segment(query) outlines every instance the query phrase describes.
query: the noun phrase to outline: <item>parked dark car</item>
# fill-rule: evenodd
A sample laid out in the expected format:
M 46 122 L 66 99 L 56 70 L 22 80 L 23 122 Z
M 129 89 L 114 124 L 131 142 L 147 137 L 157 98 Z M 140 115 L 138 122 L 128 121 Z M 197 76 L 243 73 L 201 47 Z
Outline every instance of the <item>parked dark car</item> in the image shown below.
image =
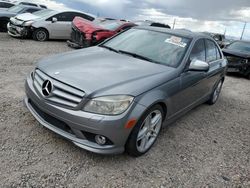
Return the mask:
M 28 13 L 32 13 L 43 9 L 44 8 L 31 6 L 25 5 L 17 5 L 5 10 L 0 10 L 0 31 L 7 31 L 7 25 L 10 20 L 10 18 L 16 16 L 17 14 Z
M 71 47 L 78 48 L 88 47 L 91 46 L 96 45 L 111 37 L 120 32 L 135 26 L 135 24 L 131 22 L 118 20 L 108 19 L 99 19 L 99 21 L 91 22 L 87 20 L 80 17 L 76 17 L 73 21 L 72 23 L 72 27 L 71 40 L 68 41 L 68 45 Z
M 159 27 L 171 29 L 171 27 L 169 25 L 162 23 L 152 21 L 148 20 L 144 20 L 146 21 L 135 21 L 134 23 L 139 26 L 146 26 Z
M 160 133 L 162 126 L 169 124 L 193 108 L 205 102 L 213 105 L 217 101 L 224 81 L 227 63 L 217 43 L 210 37 L 203 34 L 152 27 L 134 27 L 117 35 L 97 46 L 60 54 L 41 60 L 35 69 L 28 77 L 26 83 L 26 93 L 25 104 L 36 119 L 44 126 L 67 139 L 83 149 L 102 154 L 116 154 L 125 151 L 134 156 L 140 156 L 150 150 Z
M 232 43 L 222 50 L 224 54 L 228 60 L 228 68 L 227 72 L 237 72 L 249 78 L 250 80 L 250 41 L 236 41 Z

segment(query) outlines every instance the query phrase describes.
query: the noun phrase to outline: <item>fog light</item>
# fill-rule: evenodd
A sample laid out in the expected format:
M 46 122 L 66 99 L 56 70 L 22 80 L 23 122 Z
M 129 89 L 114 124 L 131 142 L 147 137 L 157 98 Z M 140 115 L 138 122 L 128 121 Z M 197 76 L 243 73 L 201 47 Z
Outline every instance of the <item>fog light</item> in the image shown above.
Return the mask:
M 100 145 L 104 145 L 105 144 L 107 139 L 106 138 L 106 137 L 100 135 L 96 135 L 95 138 L 96 143 Z

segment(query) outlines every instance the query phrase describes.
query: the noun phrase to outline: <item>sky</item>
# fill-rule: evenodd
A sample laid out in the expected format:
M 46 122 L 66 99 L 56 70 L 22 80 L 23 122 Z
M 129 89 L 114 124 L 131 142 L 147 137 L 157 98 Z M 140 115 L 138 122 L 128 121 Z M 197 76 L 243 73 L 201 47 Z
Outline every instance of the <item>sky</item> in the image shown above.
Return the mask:
M 244 26 L 244 22 L 249 22 L 246 27 L 243 39 L 250 40 L 250 0 L 211 0 L 207 1 L 201 0 L 30 0 L 28 1 L 40 2 L 47 5 L 49 7 L 55 9 L 69 8 L 76 9 L 96 15 L 104 17 L 108 17 L 132 20 L 152 20 L 169 24 L 172 28 L 175 19 L 175 28 L 185 28 L 194 31 L 206 31 L 220 33 L 226 33 L 226 35 L 239 39 L 241 35 Z

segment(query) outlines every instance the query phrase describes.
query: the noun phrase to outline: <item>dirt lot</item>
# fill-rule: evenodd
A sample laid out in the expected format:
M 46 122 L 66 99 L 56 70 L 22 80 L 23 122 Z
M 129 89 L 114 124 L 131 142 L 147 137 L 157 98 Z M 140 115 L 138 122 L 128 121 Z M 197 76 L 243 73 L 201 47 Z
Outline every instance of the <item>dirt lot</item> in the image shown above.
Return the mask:
M 250 187 L 250 81 L 243 78 L 231 76 L 227 78 L 220 98 L 217 104 L 213 106 L 203 105 L 193 110 L 170 127 L 164 129 L 152 150 L 144 156 L 139 158 L 133 158 L 125 154 L 116 156 L 102 156 L 82 150 L 48 130 L 39 125 L 23 105 L 24 91 L 24 81 L 27 74 L 35 67 L 35 63 L 39 58 L 53 54 L 70 50 L 64 42 L 52 42 L 41 43 L 29 40 L 25 41 L 11 38 L 6 34 L 1 33 L 0 38 L 0 159 L 0 187 L 132 187 Z

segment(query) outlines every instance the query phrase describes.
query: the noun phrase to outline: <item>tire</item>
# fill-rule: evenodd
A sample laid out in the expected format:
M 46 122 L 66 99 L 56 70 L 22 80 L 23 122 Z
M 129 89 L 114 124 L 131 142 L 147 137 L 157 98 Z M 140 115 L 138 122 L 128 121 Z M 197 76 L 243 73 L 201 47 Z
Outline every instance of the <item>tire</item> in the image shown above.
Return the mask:
M 47 30 L 42 28 L 38 28 L 40 29 L 36 29 L 33 34 L 33 39 L 41 42 L 47 41 L 49 38 L 49 34 Z
M 214 105 L 217 101 L 219 98 L 223 84 L 223 80 L 220 80 L 216 85 L 211 95 L 209 100 L 206 102 L 210 105 Z
M 154 144 L 157 139 L 162 127 L 163 117 L 164 119 L 164 113 L 162 107 L 159 105 L 155 105 L 144 113 L 143 115 L 137 123 L 130 135 L 125 146 L 126 152 L 130 155 L 136 157 L 138 157 L 148 152 L 150 149 Z M 153 124 L 152 121 L 156 121 Z

